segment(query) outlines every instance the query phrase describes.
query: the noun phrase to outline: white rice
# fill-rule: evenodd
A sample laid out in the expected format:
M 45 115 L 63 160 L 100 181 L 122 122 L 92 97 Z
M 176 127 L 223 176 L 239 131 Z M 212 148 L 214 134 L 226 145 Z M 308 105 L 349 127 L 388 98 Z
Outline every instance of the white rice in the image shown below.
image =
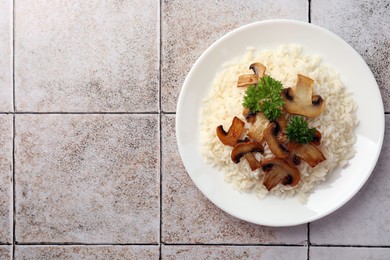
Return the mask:
M 305 55 L 301 46 L 293 45 L 283 45 L 274 50 L 256 51 L 252 48 L 248 50 L 245 56 L 224 64 L 222 70 L 216 77 L 209 95 L 204 101 L 201 114 L 201 151 L 206 161 L 221 170 L 224 174 L 225 180 L 238 190 L 255 193 L 259 198 L 263 198 L 270 193 L 282 198 L 293 196 L 298 193 L 300 201 L 304 203 L 317 184 L 325 180 L 326 176 L 331 173 L 338 167 L 344 167 L 355 154 L 354 145 L 356 138 L 354 130 L 358 123 L 356 116 L 357 105 L 346 91 L 336 71 L 328 66 L 322 65 L 321 58 Z M 267 66 L 266 74 L 282 82 L 284 87 L 290 87 L 295 86 L 297 79 L 297 73 L 312 78 L 315 82 L 313 94 L 321 95 L 325 102 L 325 109 L 319 117 L 309 120 L 309 126 L 317 128 L 322 134 L 322 139 L 320 149 L 327 159 L 313 168 L 303 161 L 298 168 L 301 174 L 301 179 L 298 185 L 294 187 L 279 185 L 270 192 L 262 185 L 263 173 L 260 169 L 251 171 L 246 160 L 242 159 L 239 164 L 233 164 L 230 155 L 233 147 L 223 145 L 216 135 L 216 127 L 222 124 L 225 130 L 229 129 L 234 116 L 238 117 L 245 122 L 242 112 L 242 102 L 246 88 L 236 88 L 238 75 L 254 73 L 247 68 L 254 62 L 259 62 Z M 268 150 L 265 157 L 272 156 Z

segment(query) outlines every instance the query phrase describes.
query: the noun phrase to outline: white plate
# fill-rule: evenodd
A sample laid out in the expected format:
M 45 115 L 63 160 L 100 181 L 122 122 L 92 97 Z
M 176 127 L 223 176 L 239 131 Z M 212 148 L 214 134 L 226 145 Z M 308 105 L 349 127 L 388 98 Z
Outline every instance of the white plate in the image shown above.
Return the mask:
M 179 151 L 185 167 L 193 181 L 205 196 L 221 209 L 236 217 L 253 223 L 270 226 L 288 226 L 301 224 L 316 220 L 336 210 L 352 198 L 368 179 L 376 163 L 381 150 L 384 132 L 384 113 L 382 101 L 378 86 L 369 68 L 359 54 L 343 40 L 329 31 L 314 25 L 302 22 L 289 20 L 270 20 L 250 24 L 239 28 L 222 37 L 208 48 L 195 63 L 188 75 L 181 90 L 177 108 L 176 131 Z M 340 76 L 347 88 L 351 92 L 358 105 L 357 116 L 360 122 L 356 130 L 357 137 L 356 148 L 357 152 L 347 168 L 334 172 L 328 180 L 318 186 L 314 193 L 310 195 L 307 204 L 301 204 L 296 197 L 283 200 L 270 195 L 261 201 L 252 194 L 238 192 L 225 182 L 222 173 L 205 163 L 199 151 L 199 139 L 200 131 L 199 114 L 201 107 L 201 102 L 208 94 L 215 76 L 222 68 L 222 64 L 236 57 L 241 57 L 245 54 L 247 46 L 253 46 L 258 50 L 276 48 L 279 44 L 301 44 L 305 52 L 319 55 L 323 58 L 323 62 L 331 66 L 340 72 Z

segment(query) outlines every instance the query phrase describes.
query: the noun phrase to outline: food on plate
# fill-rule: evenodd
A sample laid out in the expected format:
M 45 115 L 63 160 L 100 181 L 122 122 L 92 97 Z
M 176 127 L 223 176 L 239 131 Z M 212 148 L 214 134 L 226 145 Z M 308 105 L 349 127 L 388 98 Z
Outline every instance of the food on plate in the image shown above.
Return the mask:
M 355 129 L 357 125 L 356 111 L 357 107 L 352 97 L 346 90 L 336 71 L 330 67 L 321 63 L 321 58 L 304 53 L 301 46 L 291 45 L 283 45 L 276 49 L 257 52 L 253 49 L 248 49 L 247 55 L 227 63 L 216 77 L 209 95 L 203 102 L 201 117 L 201 151 L 207 162 L 219 168 L 223 173 L 226 181 L 240 191 L 253 193 L 260 198 L 272 194 L 282 198 L 298 194 L 301 201 L 305 202 L 315 187 L 337 168 L 344 167 L 355 154 L 354 145 L 356 140 Z
M 261 143 L 254 141 L 246 141 L 248 142 L 243 142 L 239 143 L 235 146 L 234 147 L 231 154 L 232 161 L 235 163 L 239 163 L 241 158 L 242 157 L 246 154 L 249 153 L 258 152 L 263 153 L 264 151 L 264 149 Z
M 277 184 L 289 185 L 294 188 L 299 182 L 300 178 L 300 174 L 297 168 L 293 166 L 288 164 L 285 160 L 278 158 L 269 158 L 271 159 L 266 159 L 262 161 L 262 169 L 265 173 L 263 184 L 268 190 L 272 190 Z
M 325 107 L 325 103 L 321 96 L 317 95 L 312 95 L 312 92 L 314 81 L 311 79 L 302 75 L 298 74 L 298 80 L 296 86 L 292 88 L 291 87 L 283 89 L 282 95 L 284 102 L 283 108 L 289 113 L 301 115 L 309 117 L 315 117 L 321 114 Z
M 264 65 L 260 63 L 252 63 L 249 67 L 252 71 L 253 69 L 254 74 L 250 74 L 240 75 L 237 82 L 237 87 L 243 87 L 258 83 L 259 79 L 263 77 L 266 69 Z
M 283 102 L 282 97 L 280 93 L 283 88 L 281 82 L 276 80 L 266 74 L 265 76 L 261 77 L 258 82 L 253 85 L 249 85 L 245 93 L 243 104 L 243 106 L 251 112 L 251 113 L 262 112 L 265 117 L 270 120 L 274 120 L 281 115 L 281 109 Z
M 321 133 L 314 127 L 309 127 L 307 122 L 302 116 L 289 116 L 288 123 L 286 117 L 288 113 L 310 117 L 319 116 L 325 106 L 325 102 L 320 95 L 311 96 L 314 80 L 299 74 L 295 88 L 283 88 L 282 83 L 265 74 L 266 67 L 257 61 L 248 67 L 255 72 L 254 76 L 259 76 L 256 82 L 247 85 L 243 103 L 244 109 L 247 121 L 252 124 L 257 120 L 247 119 L 249 114 L 256 119 L 257 113 L 261 112 L 269 121 L 268 125 L 262 129 L 257 126 L 254 128 L 250 126 L 247 130 L 252 130 L 245 132 L 244 122 L 235 116 L 227 134 L 221 125 L 217 127 L 217 137 L 226 145 L 233 146 L 231 157 L 233 162 L 238 164 L 243 156 L 249 164 L 251 170 L 262 169 L 264 175 L 263 184 L 270 191 L 279 184 L 295 187 L 299 183 L 300 174 L 296 166 L 301 163 L 301 159 L 314 167 L 326 159 L 317 146 L 320 146 Z M 262 143 L 266 143 L 274 157 L 257 161 L 253 153 L 265 153 Z M 227 137 L 231 132 L 235 134 L 233 140 L 227 142 Z M 243 134 L 246 141 L 238 140 Z M 242 77 L 247 75 L 240 75 L 238 81 L 240 83 Z M 234 132 L 238 125 L 240 130 Z M 238 83 L 238 87 L 244 87 Z

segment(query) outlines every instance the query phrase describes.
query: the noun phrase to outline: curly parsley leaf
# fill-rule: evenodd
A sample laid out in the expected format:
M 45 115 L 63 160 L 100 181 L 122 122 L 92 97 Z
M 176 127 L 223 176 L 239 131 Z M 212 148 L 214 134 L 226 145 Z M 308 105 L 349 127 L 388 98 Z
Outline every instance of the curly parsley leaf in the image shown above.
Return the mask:
M 283 104 L 283 100 L 281 96 L 281 92 L 283 88 L 282 82 L 276 80 L 270 76 L 266 75 L 260 79 L 256 86 L 249 86 L 246 92 L 244 97 L 243 106 L 249 109 L 252 113 L 258 112 L 262 112 L 266 118 L 272 121 L 279 117 L 281 113 L 281 109 Z
M 313 140 L 315 136 L 316 128 L 309 128 L 308 123 L 303 117 L 298 116 L 294 116 L 292 117 L 291 117 L 286 129 L 286 133 L 289 140 L 295 141 L 299 143 L 305 144 L 310 142 L 313 141 Z

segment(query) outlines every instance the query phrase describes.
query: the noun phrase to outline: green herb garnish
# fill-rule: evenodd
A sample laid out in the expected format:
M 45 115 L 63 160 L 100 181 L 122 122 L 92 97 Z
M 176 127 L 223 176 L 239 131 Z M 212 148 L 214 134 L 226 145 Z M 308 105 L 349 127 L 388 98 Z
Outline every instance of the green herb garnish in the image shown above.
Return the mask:
M 299 143 L 305 144 L 310 142 L 313 141 L 313 140 L 315 136 L 316 128 L 309 128 L 308 126 L 308 122 L 302 117 L 298 116 L 295 116 L 291 117 L 286 129 L 286 133 L 289 140 L 295 141 Z
M 283 104 L 283 100 L 281 96 L 281 92 L 283 88 L 282 82 L 276 80 L 270 76 L 266 75 L 260 79 L 257 85 L 248 87 L 244 97 L 243 106 L 249 109 L 253 113 L 258 112 L 262 112 L 266 118 L 272 121 L 279 117 L 281 114 L 281 109 Z

